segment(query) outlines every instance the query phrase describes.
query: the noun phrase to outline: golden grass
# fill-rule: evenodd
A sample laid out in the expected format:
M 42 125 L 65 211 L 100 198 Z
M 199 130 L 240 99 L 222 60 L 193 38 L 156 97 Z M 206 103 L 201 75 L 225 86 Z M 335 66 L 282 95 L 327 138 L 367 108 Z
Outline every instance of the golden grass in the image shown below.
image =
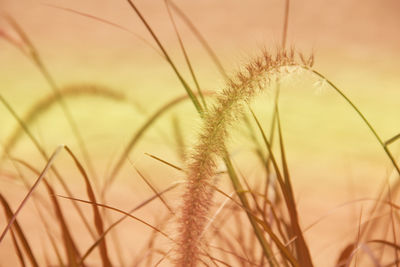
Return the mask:
M 106 87 L 89 84 L 59 88 L 44 62 L 38 50 L 20 25 L 10 16 L 5 17 L 18 38 L 1 29 L 0 36 L 22 52 L 38 69 L 52 90 L 52 94 L 38 101 L 22 119 L 8 100 L 0 93 L 0 101 L 19 125 L 5 144 L 3 160 L 11 160 L 17 171 L 22 166 L 38 177 L 31 185 L 20 170 L 11 179 L 20 178 L 28 192 L 14 211 L 7 198 L 7 192 L 0 192 L 0 199 L 7 223 L 0 235 L 0 244 L 9 236 L 14 247 L 15 255 L 21 266 L 40 266 L 37 248 L 30 245 L 28 233 L 22 230 L 20 213 L 32 199 L 51 244 L 45 255 L 47 265 L 68 266 L 90 266 L 89 256 L 98 251 L 96 264 L 104 266 L 160 266 L 166 264 L 182 267 L 209 266 L 278 266 L 313 267 L 315 257 L 304 234 L 319 222 L 303 227 L 292 182 L 291 170 L 286 155 L 286 148 L 279 101 L 282 79 L 311 75 L 316 80 L 324 82 L 344 100 L 359 117 L 380 146 L 392 165 L 396 178 L 400 175 L 399 165 L 389 147 L 397 141 L 400 135 L 384 140 L 358 106 L 336 85 L 313 67 L 314 57 L 305 58 L 302 54 L 286 48 L 289 19 L 289 0 L 285 4 L 281 46 L 274 52 L 265 52 L 239 68 L 236 74 L 229 78 L 217 56 L 195 26 L 180 8 L 170 0 L 164 2 L 188 70 L 196 89 L 194 91 L 146 18 L 132 0 L 126 0 L 129 6 L 139 18 L 155 42 L 163 58 L 170 66 L 186 93 L 162 105 L 138 127 L 122 150 L 102 184 L 87 149 L 86 143 L 66 101 L 75 96 L 102 97 L 116 101 L 132 103 L 128 98 Z M 369 266 L 370 261 L 376 266 L 398 266 L 400 247 L 398 241 L 399 207 L 396 203 L 400 183 L 398 178 L 394 184 L 384 183 L 372 208 L 366 211 L 362 208 L 357 218 L 356 230 L 350 243 L 337 249 L 336 266 Z M 179 158 L 186 166 L 180 166 L 171 160 L 148 153 L 149 157 L 186 177 L 184 182 L 177 181 L 162 191 L 156 187 L 145 172 L 137 168 L 128 156 L 149 129 L 168 111 L 186 100 L 190 100 L 198 113 L 195 119 L 201 121 L 198 136 L 192 147 L 185 142 L 185 133 L 178 117 L 173 117 L 171 124 Z M 30 129 L 31 124 L 55 104 L 59 105 L 73 132 L 83 156 L 83 163 L 68 146 L 61 145 L 50 156 Z M 217 94 L 202 89 L 174 16 L 178 15 L 204 47 L 225 81 L 225 88 Z M 107 195 L 127 160 L 153 195 L 127 211 L 107 203 Z M 228 144 L 233 130 L 238 124 L 244 125 L 254 148 L 264 179 L 253 185 L 234 160 Z M 141 243 L 143 250 L 129 258 L 131 264 L 125 263 L 120 242 L 117 229 L 128 217 L 150 231 L 147 242 Z M 70 160 L 84 183 L 87 199 L 75 196 L 68 185 L 67 175 L 54 164 L 63 151 L 67 152 L 65 160 Z M 46 163 L 42 171 L 31 165 L 30 160 L 13 156 L 14 145 L 22 137 L 22 133 L 28 136 Z M 258 95 L 267 90 L 275 94 L 269 131 L 265 130 L 263 124 L 251 108 L 251 103 Z M 61 200 L 69 200 L 90 238 L 90 244 L 83 248 L 69 211 L 65 210 Z M 73 9 L 56 7 L 128 31 L 116 23 Z M 171 203 L 166 194 L 176 189 L 182 183 L 183 193 L 177 205 Z M 142 218 L 136 213 L 145 207 L 153 212 L 153 221 Z M 222 177 L 228 177 L 231 183 L 228 190 L 217 182 Z M 54 174 L 64 193 L 60 194 L 51 178 Z M 37 187 L 43 183 L 47 193 L 46 199 Z M 126 233 L 135 243 L 137 237 L 133 233 Z M 219 166 L 222 161 L 224 165 L 222 172 Z M 49 209 L 56 219 L 48 215 Z M 49 260 L 47 253 L 53 255 Z

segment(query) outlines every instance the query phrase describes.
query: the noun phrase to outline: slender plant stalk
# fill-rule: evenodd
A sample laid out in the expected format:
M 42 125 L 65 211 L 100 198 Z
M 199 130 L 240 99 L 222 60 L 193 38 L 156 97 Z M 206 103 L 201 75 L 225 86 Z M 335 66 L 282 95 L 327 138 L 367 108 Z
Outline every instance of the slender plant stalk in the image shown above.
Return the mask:
M 183 54 L 188 68 L 192 77 L 193 80 L 196 86 L 197 92 L 201 99 L 202 103 L 204 109 L 207 109 L 207 107 L 204 96 L 203 95 L 197 78 L 193 69 L 192 65 L 181 37 L 179 33 L 178 29 L 171 11 L 169 6 L 169 2 L 168 0 L 164 0 L 171 22 L 174 28 L 174 30 L 176 34 Z
M 197 28 L 192 22 L 186 14 L 171 0 L 167 0 L 171 6 L 175 11 L 187 25 L 192 32 L 199 41 L 209 55 L 216 66 L 221 75 L 227 80 L 229 79 L 229 78 L 220 60 L 212 48 Z
M 317 71 L 313 69 L 310 71 L 320 78 L 327 82 L 335 91 L 341 95 L 344 100 L 352 107 L 361 118 L 367 126 L 376 139 L 382 147 L 384 151 L 390 160 L 392 164 L 399 176 L 400 176 L 400 168 L 391 152 L 390 152 L 385 143 L 371 124 L 364 115 L 359 109 L 342 91 L 334 84 L 323 75 Z
M 132 0 L 126 0 L 132 9 L 138 16 L 145 26 L 148 31 L 151 35 L 154 40 L 157 44 L 157 45 L 161 50 L 167 61 L 180 81 L 194 105 L 200 115 L 203 114 L 203 108 L 198 100 L 196 95 L 195 95 L 190 87 L 180 73 L 175 65 L 164 47 L 159 39 L 142 14 L 133 2 Z

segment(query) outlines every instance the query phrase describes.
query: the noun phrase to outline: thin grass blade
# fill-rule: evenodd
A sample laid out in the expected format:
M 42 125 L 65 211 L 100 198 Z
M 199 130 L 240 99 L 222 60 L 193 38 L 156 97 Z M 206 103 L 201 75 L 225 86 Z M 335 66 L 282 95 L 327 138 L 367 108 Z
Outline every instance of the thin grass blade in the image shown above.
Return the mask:
M 164 198 L 160 195 L 158 190 L 156 189 L 154 185 L 152 185 L 152 184 L 148 178 L 147 178 L 135 167 L 136 172 L 137 172 L 142 179 L 150 188 L 159 198 L 160 200 L 169 211 L 171 214 L 175 214 L 175 212 L 173 210 Z
M 168 0 L 164 0 L 168 13 L 170 20 L 172 24 L 177 37 L 183 54 L 187 65 L 193 80 L 196 86 L 197 92 L 200 97 L 204 109 L 207 110 L 207 106 L 201 89 L 197 78 L 194 71 L 190 60 L 187 53 L 183 42 L 179 32 L 173 16 L 170 9 L 169 2 Z
M 266 258 L 271 266 L 279 266 L 277 261 L 271 249 L 264 236 L 262 231 L 259 227 L 254 217 L 250 212 L 251 208 L 245 194 L 243 194 L 243 188 L 234 169 L 230 158 L 226 152 L 224 160 L 230 178 L 233 186 L 236 191 L 239 198 L 244 208 L 256 236 L 260 244 Z
M 275 104 L 276 109 L 278 130 L 279 138 L 280 151 L 282 164 L 283 174 L 284 176 L 287 196 L 289 201 L 288 207 L 290 216 L 292 230 L 296 238 L 295 243 L 296 244 L 297 256 L 299 259 L 299 263 L 303 266 L 313 266 L 312 259 L 309 250 L 308 246 L 304 238 L 303 233 L 300 226 L 298 215 L 290 176 L 284 145 L 283 136 L 281 126 L 278 103 Z
M 37 179 L 25 197 L 20 204 L 5 228 L 0 236 L 0 243 L 4 238 L 9 229 L 10 229 L 19 213 L 33 193 L 48 171 L 53 164 L 56 158 L 60 152 L 61 152 L 64 147 L 64 145 L 60 145 L 54 152 L 50 158 L 42 172 Z
M 112 170 L 110 175 L 106 181 L 104 189 L 111 186 L 125 162 L 129 154 L 133 148 L 143 135 L 154 122 L 162 115 L 170 109 L 180 103 L 190 98 L 186 95 L 175 98 L 160 108 L 152 115 L 148 119 L 134 134 L 125 148 L 114 167 Z M 204 95 L 209 96 L 213 94 L 212 92 L 204 92 Z
M 73 159 L 76 165 L 84 179 L 86 186 L 87 194 L 90 200 L 94 203 L 96 203 L 96 199 L 93 188 L 90 183 L 89 178 L 86 172 L 81 164 L 77 158 L 70 149 L 69 147 L 65 146 L 65 148 L 68 153 Z M 94 219 L 94 223 L 98 232 L 99 236 L 103 235 L 104 231 L 104 225 L 103 220 L 97 205 L 92 205 L 93 209 Z M 106 240 L 107 239 L 103 238 L 99 245 L 102 263 L 104 267 L 108 267 L 113 266 L 109 258 Z
M 26 266 L 22 251 L 21 252 L 21 248 L 20 248 L 15 235 L 14 232 L 13 228 L 11 228 L 10 231 L 11 236 L 15 251 L 16 254 L 22 267 L 24 267 Z
M 13 108 L 10 105 L 4 98 L 0 93 L 0 101 L 6 108 L 21 127 L 37 149 L 41 155 L 43 159 L 47 162 L 49 161 L 49 158 L 37 139 L 36 139 L 28 128 L 28 127 L 17 114 Z M 55 175 L 58 180 L 67 194 L 68 196 L 72 196 L 72 193 L 68 186 L 55 166 L 50 166 Z M 90 225 L 84 215 L 82 211 L 76 203 L 73 203 L 74 208 L 76 209 L 79 215 L 92 237 L 95 238 L 95 235 Z
M 18 237 L 20 240 L 22 244 L 24 250 L 30 262 L 33 267 L 39 267 L 38 263 L 31 248 L 27 239 L 24 233 L 17 220 L 16 219 L 12 226 L 14 227 Z M 15 214 L 12 211 L 7 201 L 1 193 L 0 194 L 0 201 L 3 207 L 7 217 L 10 222 L 13 218 L 15 218 Z
M 75 14 L 94 20 L 108 25 L 131 34 L 151 48 L 158 54 L 162 57 L 164 58 L 164 55 L 160 53 L 160 51 L 153 45 L 144 38 L 139 35 L 138 34 L 123 26 L 108 20 L 99 17 L 91 14 L 72 9 L 51 4 L 42 4 L 44 5 L 53 8 L 61 10 Z
M 147 21 L 133 2 L 132 0 L 127 0 L 127 1 L 130 6 L 138 16 L 145 26 L 146 28 L 161 50 L 169 64 L 172 68 L 178 78 L 192 101 L 198 112 L 201 116 L 203 113 L 203 108 L 195 95 L 190 87 L 184 79 L 180 73 L 162 44 L 150 26 Z
M 167 0 L 170 5 L 181 18 L 187 25 L 200 42 L 210 56 L 222 76 L 227 80 L 229 79 L 229 78 L 221 62 L 216 54 L 203 36 L 200 32 L 185 13 L 171 0 Z
M 89 255 L 98 245 L 105 236 L 114 228 L 129 216 L 125 215 L 110 225 L 103 233 L 87 250 L 83 255 L 81 259 L 82 263 Z M 140 204 L 131 210 L 130 209 L 129 214 L 133 213 L 133 212 L 138 210 L 154 200 L 158 198 L 158 195 L 155 195 L 150 198 L 144 201 Z M 165 193 L 170 191 L 175 188 L 179 185 L 179 183 L 175 183 L 166 189 L 160 192 L 159 194 L 161 195 Z

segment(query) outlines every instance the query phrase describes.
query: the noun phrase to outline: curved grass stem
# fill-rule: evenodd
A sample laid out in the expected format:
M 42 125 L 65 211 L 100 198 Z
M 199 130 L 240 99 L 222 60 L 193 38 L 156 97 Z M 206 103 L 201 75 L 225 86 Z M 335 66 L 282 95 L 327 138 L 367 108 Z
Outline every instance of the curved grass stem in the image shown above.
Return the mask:
M 309 69 L 307 68 L 305 69 L 309 70 L 320 78 L 326 81 L 335 91 L 341 95 L 344 100 L 353 108 L 367 126 L 376 139 L 379 143 L 390 160 L 394 168 L 400 177 L 400 168 L 391 152 L 390 151 L 387 147 L 385 143 L 379 135 L 375 129 L 367 119 L 365 116 L 353 102 L 337 87 L 334 83 L 329 80 L 323 75 L 317 71 L 313 69 Z

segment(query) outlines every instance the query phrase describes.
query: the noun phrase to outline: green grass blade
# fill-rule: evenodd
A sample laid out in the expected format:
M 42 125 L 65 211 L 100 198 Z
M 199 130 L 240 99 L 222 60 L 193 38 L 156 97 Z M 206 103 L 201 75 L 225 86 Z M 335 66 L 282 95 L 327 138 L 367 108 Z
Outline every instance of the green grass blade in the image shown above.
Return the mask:
M 156 120 L 162 115 L 170 109 L 189 98 L 187 95 L 183 95 L 172 100 L 160 108 L 148 118 L 146 122 L 136 131 L 125 148 L 114 167 L 111 172 L 111 173 L 106 181 L 104 188 L 108 188 L 114 181 L 119 173 L 127 158 L 129 154 L 134 147 L 143 135 Z M 210 92 L 204 92 L 204 95 L 208 96 L 213 94 Z
M 313 69 L 309 70 L 320 78 L 327 82 L 331 87 L 332 88 L 347 102 L 360 117 L 367 126 L 376 139 L 379 143 L 387 155 L 396 171 L 400 177 L 400 168 L 397 163 L 392 154 L 387 147 L 375 129 L 360 110 L 359 109 L 335 84 L 329 80 L 323 75 L 317 71 Z
M 207 106 L 201 89 L 197 78 L 194 71 L 190 60 L 188 55 L 181 37 L 176 24 L 173 16 L 170 9 L 169 2 L 168 0 L 164 0 L 170 20 L 172 24 L 178 40 L 179 42 L 180 47 L 185 59 L 187 65 L 191 75 L 196 87 L 198 95 L 199 95 L 203 105 L 203 109 L 207 110 Z
M 400 133 L 396 135 L 384 142 L 385 146 L 387 146 L 393 143 L 399 139 L 400 139 Z
M 159 48 L 160 48 L 166 59 L 183 86 L 198 112 L 201 116 L 203 113 L 203 109 L 195 94 L 193 92 L 190 87 L 184 79 L 180 73 L 162 44 L 150 26 L 147 21 L 143 16 L 132 0 L 127 0 L 127 1 L 130 6 L 138 16 L 143 23 L 150 34 L 157 44 Z
M 181 18 L 187 25 L 189 28 L 197 38 L 210 56 L 222 76 L 227 80 L 229 79 L 229 78 L 221 62 L 216 54 L 203 36 L 200 32 L 185 13 L 171 0 L 167 0 L 170 5 Z

